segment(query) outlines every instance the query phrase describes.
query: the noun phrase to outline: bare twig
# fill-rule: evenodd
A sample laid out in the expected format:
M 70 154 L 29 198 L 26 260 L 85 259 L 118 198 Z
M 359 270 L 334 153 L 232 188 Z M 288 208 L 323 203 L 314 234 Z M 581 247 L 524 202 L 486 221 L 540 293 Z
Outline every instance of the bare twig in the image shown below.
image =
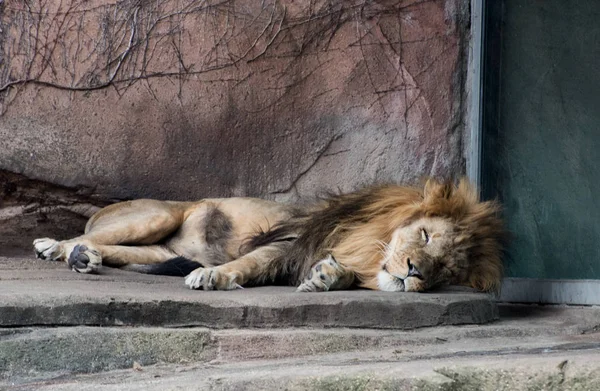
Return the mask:
M 131 51 L 133 46 L 137 23 L 137 15 L 140 7 L 136 7 L 134 12 L 132 21 L 131 26 L 131 33 L 128 45 L 124 52 L 119 56 L 119 61 L 108 81 L 108 83 L 112 83 L 114 80 L 122 65 L 125 58 L 129 55 Z
M 314 72 L 330 62 L 331 57 L 318 57 L 333 50 L 344 50 L 332 43 L 340 30 L 350 23 L 356 24 L 357 40 L 345 47 L 362 57 L 364 72 L 351 75 L 349 81 L 359 78 L 371 88 L 363 93 L 374 96 L 373 103 L 386 112 L 385 98 L 400 91 L 405 101 L 409 98 L 403 67 L 403 39 L 399 30 L 398 36 L 389 37 L 378 27 L 379 19 L 397 17 L 402 29 L 402 17 L 424 3 L 444 0 L 406 0 L 390 7 L 366 0 L 333 1 L 329 0 L 310 0 L 302 10 L 294 13 L 278 0 L 263 0 L 258 4 L 241 3 L 236 0 L 120 0 L 91 7 L 87 0 L 5 0 L 0 25 L 5 35 L 0 64 L 0 109 L 5 110 L 10 99 L 14 99 L 25 84 L 73 92 L 85 92 L 113 88 L 120 96 L 140 80 L 152 94 L 152 80 L 163 79 L 178 83 L 180 98 L 184 84 L 189 77 L 214 73 L 210 80 L 233 81 L 234 89 L 254 75 L 274 69 L 274 83 L 263 88 L 282 93 L 274 98 L 281 100 L 296 86 L 313 76 Z M 382 83 L 377 62 L 369 53 L 377 48 L 371 45 L 386 45 L 390 62 L 395 62 L 396 73 Z M 254 63 L 266 60 L 245 70 L 244 76 L 232 77 L 217 71 Z M 440 34 L 412 41 L 419 42 L 435 39 L 442 41 L 446 38 Z M 434 60 L 412 76 L 428 71 L 438 59 Z M 298 62 L 307 56 L 315 56 L 316 61 Z M 385 39 L 372 38 L 377 30 Z M 441 44 L 443 54 L 452 48 Z M 268 65 L 269 60 L 281 61 L 276 65 Z M 415 102 L 405 102 L 406 111 Z M 188 29 L 194 25 L 198 30 Z

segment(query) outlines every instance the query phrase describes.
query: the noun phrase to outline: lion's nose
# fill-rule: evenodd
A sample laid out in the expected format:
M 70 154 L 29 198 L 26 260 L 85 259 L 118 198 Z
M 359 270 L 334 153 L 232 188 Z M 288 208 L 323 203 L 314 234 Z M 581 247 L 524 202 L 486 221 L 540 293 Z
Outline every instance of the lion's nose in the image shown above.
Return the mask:
M 411 264 L 410 258 L 407 258 L 408 273 L 408 277 L 415 277 L 420 279 L 424 279 L 422 275 L 412 263 Z

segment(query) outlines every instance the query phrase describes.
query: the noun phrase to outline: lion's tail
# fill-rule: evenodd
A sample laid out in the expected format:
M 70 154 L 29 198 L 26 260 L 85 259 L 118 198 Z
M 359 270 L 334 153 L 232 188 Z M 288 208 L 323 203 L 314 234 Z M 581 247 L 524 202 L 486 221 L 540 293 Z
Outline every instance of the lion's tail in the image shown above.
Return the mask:
M 204 266 L 201 264 L 183 257 L 176 257 L 161 263 L 148 265 L 142 264 L 135 264 L 127 265 L 121 268 L 123 270 L 133 271 L 146 274 L 172 276 L 182 277 L 186 276 L 196 269 Z

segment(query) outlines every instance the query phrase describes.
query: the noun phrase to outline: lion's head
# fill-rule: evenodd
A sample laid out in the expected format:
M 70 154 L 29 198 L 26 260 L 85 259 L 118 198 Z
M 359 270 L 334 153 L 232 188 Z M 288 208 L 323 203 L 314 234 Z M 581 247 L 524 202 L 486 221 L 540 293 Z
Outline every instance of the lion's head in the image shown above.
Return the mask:
M 498 290 L 502 276 L 502 243 L 504 234 L 503 225 L 498 216 L 499 206 L 494 202 L 481 202 L 475 189 L 464 179 L 457 185 L 429 180 L 422 190 L 395 186 L 381 187 L 374 190 L 373 202 L 363 210 L 370 214 L 362 223 L 348 230 L 349 235 L 338 243 L 336 257 L 356 272 L 363 287 L 388 291 L 421 291 L 444 284 L 465 285 L 484 291 Z
M 436 217 L 423 217 L 405 226 L 397 228 L 393 233 L 390 242 L 384 244 L 383 255 L 381 262 L 381 269 L 378 273 L 378 285 L 381 290 L 390 291 L 422 291 L 428 288 L 451 280 L 454 273 L 461 270 L 459 266 L 467 263 L 467 255 L 463 249 L 456 245 L 460 239 L 452 222 L 448 219 Z

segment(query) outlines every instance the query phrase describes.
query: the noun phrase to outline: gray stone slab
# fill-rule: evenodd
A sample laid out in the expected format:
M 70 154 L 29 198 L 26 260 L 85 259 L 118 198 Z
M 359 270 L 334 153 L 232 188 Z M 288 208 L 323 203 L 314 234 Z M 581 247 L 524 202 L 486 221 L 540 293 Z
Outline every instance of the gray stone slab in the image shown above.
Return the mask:
M 569 354 L 580 352 L 594 353 L 600 365 L 600 343 L 597 333 L 581 333 L 581 328 L 573 327 L 563 318 L 559 327 L 545 325 L 544 318 L 533 314 L 532 319 L 515 321 L 500 321 L 490 325 L 452 326 L 419 329 L 411 331 L 360 329 L 252 329 L 212 330 L 204 328 L 167 329 L 151 327 L 44 327 L 0 329 L 0 379 L 23 384 L 66 377 L 78 373 L 90 373 L 122 369 L 145 370 L 154 371 L 147 366 L 156 365 L 175 364 L 188 371 L 191 366 L 203 365 L 214 368 L 213 375 L 220 371 L 216 367 L 237 363 L 251 370 L 258 369 L 270 360 L 271 364 L 286 364 L 297 371 L 305 364 L 326 366 L 330 363 L 344 363 L 351 364 L 449 360 L 464 358 L 504 357 L 522 355 L 533 357 L 551 352 Z M 579 321 L 576 326 L 588 328 L 594 322 Z M 593 316 L 593 312 L 582 310 L 579 315 Z
M 49 329 L 35 329 L 23 328 L 6 330 L 0 336 L 0 377 L 10 378 L 21 377 L 29 378 L 44 377 L 53 377 L 71 373 L 89 373 L 126 368 L 131 368 L 135 365 L 149 365 L 161 362 L 182 364 L 207 361 L 216 358 L 216 346 L 209 330 L 203 329 L 120 328 L 62 327 Z
M 182 278 L 151 276 L 105 268 L 102 275 L 81 275 L 51 264 L 22 259 L 22 268 L 15 267 L 16 260 L 2 262 L 0 258 L 0 327 L 43 325 L 53 326 L 76 325 L 101 326 L 161 326 L 172 327 L 199 326 L 215 328 L 276 327 L 339 327 L 395 329 L 409 329 L 427 326 L 491 322 L 498 317 L 497 305 L 488 295 L 457 289 L 449 289 L 432 293 L 394 293 L 359 290 L 319 293 L 296 293 L 293 287 L 262 287 L 231 291 L 192 291 L 185 287 Z
M 505 356 L 498 356 L 474 354 L 469 356 L 437 358 L 423 357 L 410 360 L 396 359 L 386 355 L 385 359 L 365 360 L 357 356 L 340 355 L 291 360 L 262 360 L 220 364 L 170 365 L 130 368 L 125 370 L 77 376 L 62 376 L 46 380 L 23 381 L 16 379 L 5 381 L 0 380 L 0 390 L 22 391 L 29 390 L 68 391 L 125 390 L 283 390 L 417 390 L 421 391 L 450 390 L 598 390 L 600 386 L 600 362 L 597 349 L 577 351 L 562 351 L 541 355 L 527 352 Z
M 407 331 L 399 330 L 332 328 L 238 329 L 214 330 L 203 328 L 168 329 L 153 327 L 42 327 L 0 328 L 0 389 L 50 389 L 54 386 L 75 387 L 82 382 L 94 390 L 95 385 L 112 383 L 116 389 L 141 389 L 145 383 L 150 389 L 208 389 L 215 388 L 217 379 L 225 379 L 232 389 L 276 389 L 278 383 L 297 382 L 301 384 L 316 376 L 325 381 L 336 379 L 351 381 L 360 380 L 358 373 L 371 377 L 396 369 L 393 379 L 400 380 L 415 376 L 414 368 L 406 364 L 419 363 L 416 368 L 434 367 L 434 373 L 464 360 L 476 365 L 491 358 L 510 363 L 520 355 L 529 365 L 534 358 L 559 354 L 563 359 L 550 361 L 549 370 L 567 359 L 571 369 L 573 360 L 580 354 L 587 354 L 587 361 L 600 364 L 600 335 L 597 328 L 599 308 L 586 308 L 513 306 L 501 309 L 501 319 L 491 324 L 433 327 Z M 120 374 L 111 371 L 93 378 L 81 378 L 73 374 L 109 371 L 120 368 L 129 370 Z M 189 388 L 194 378 L 198 379 L 197 388 Z M 153 384 L 140 382 L 142 377 L 149 379 Z M 323 383 L 317 382 L 314 389 L 322 389 Z M 371 382 L 366 389 L 377 388 Z

